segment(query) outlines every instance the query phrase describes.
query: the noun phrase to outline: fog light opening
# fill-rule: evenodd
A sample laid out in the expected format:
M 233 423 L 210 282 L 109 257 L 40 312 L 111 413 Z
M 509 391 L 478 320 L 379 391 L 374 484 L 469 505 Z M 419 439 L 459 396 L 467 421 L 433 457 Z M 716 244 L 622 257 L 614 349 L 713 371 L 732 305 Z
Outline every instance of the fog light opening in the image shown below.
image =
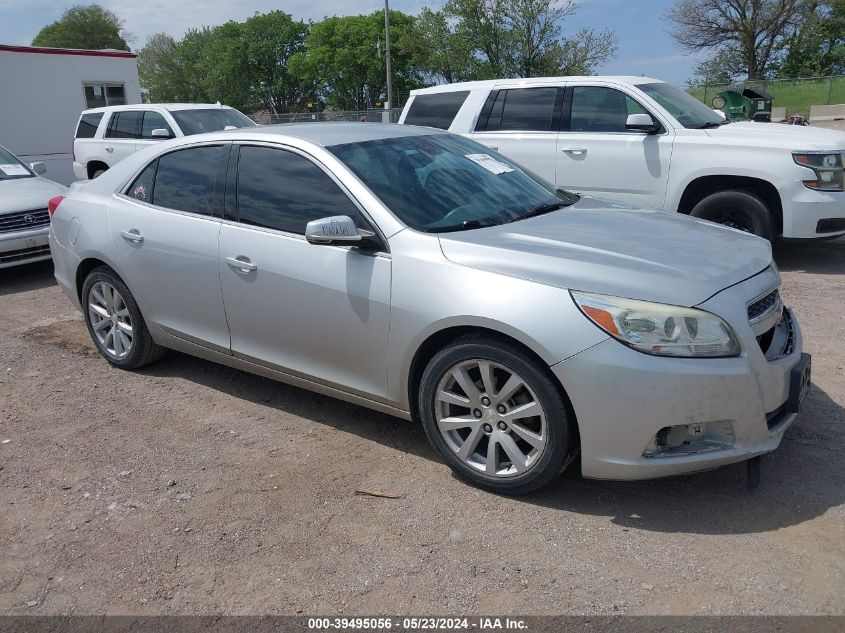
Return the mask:
M 660 429 L 650 441 L 643 454 L 644 457 L 665 457 L 686 455 L 729 448 L 734 442 L 733 426 L 731 421 L 714 421 L 708 422 L 667 426 Z

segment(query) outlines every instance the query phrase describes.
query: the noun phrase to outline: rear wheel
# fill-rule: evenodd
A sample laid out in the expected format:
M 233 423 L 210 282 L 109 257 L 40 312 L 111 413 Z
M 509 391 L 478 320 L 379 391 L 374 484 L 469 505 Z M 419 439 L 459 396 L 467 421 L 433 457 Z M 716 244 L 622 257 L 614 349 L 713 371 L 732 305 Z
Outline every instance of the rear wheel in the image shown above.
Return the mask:
M 699 218 L 728 226 L 772 241 L 776 237 L 771 214 L 769 209 L 765 202 L 754 192 L 745 190 L 728 190 L 714 193 L 704 198 L 693 208 L 691 215 Z
M 558 388 L 536 360 L 514 345 L 474 335 L 460 339 L 434 356 L 424 371 L 419 390 L 420 414 L 427 437 L 453 471 L 464 480 L 492 491 L 508 494 L 524 494 L 547 484 L 561 472 L 571 451 L 571 436 L 566 404 Z
M 82 294 L 84 317 L 91 337 L 101 355 L 112 365 L 125 369 L 135 369 L 156 361 L 166 353 L 166 349 L 158 345 L 153 341 L 139 308 L 130 291 L 113 270 L 105 265 L 91 270 L 83 285 Z

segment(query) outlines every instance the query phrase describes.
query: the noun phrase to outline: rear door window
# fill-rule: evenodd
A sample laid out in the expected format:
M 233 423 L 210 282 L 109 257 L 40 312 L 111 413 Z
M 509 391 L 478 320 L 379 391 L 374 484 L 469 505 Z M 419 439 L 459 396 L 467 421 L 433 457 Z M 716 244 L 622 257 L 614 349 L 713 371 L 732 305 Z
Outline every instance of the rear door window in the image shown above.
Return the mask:
M 94 138 L 98 127 L 103 116 L 102 112 L 98 113 L 83 114 L 77 127 L 76 138 Z
M 528 131 L 545 132 L 557 130 L 557 120 L 562 97 L 562 89 L 557 87 L 537 87 L 533 88 L 505 89 L 490 94 L 475 131 Z
M 218 183 L 222 181 L 229 149 L 227 144 L 217 146 L 204 146 L 175 151 L 159 157 L 154 181 L 152 201 L 157 206 L 209 216 L 214 214 L 215 200 L 218 196 Z
M 136 139 L 140 137 L 142 119 L 143 115 L 143 111 L 122 111 L 120 112 L 115 112 L 112 116 L 107 134 L 107 138 L 124 139 Z
M 448 129 L 469 94 L 469 91 L 455 91 L 432 94 L 415 95 L 404 121 L 404 124 L 426 126 L 442 129 Z
M 125 194 L 134 199 L 144 202 L 152 203 L 155 177 L 158 160 L 155 160 L 143 170 L 126 191 Z

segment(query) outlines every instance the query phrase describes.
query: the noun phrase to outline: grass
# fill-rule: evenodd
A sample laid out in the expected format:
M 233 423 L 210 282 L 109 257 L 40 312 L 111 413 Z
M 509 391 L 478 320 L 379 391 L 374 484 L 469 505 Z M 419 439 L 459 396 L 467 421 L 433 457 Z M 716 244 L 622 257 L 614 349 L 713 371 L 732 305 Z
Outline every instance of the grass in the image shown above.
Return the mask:
M 787 107 L 787 114 L 798 114 L 808 117 L 810 112 L 810 107 L 814 105 L 845 104 L 845 76 L 830 78 L 800 79 L 788 80 L 779 80 L 764 82 L 749 82 L 749 85 L 761 87 L 774 97 L 773 107 Z M 716 95 L 727 88 L 728 84 L 715 84 L 706 86 L 696 86 L 688 88 L 688 92 L 709 106 Z

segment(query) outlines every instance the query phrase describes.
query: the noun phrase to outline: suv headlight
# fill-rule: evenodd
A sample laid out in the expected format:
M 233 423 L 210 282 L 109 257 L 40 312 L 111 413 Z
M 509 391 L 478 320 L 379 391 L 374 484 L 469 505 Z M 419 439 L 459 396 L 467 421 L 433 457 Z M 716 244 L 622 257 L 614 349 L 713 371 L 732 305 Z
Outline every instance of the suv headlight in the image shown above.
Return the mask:
M 804 185 L 811 189 L 822 191 L 842 191 L 845 187 L 845 176 L 843 170 L 843 154 L 839 152 L 822 151 L 818 152 L 793 152 L 794 161 L 799 165 L 815 171 L 816 179 L 804 181 Z
M 730 326 L 716 315 L 697 309 L 575 291 L 571 291 L 571 296 L 583 313 L 597 326 L 621 342 L 641 352 L 653 355 L 679 357 L 728 357 L 740 355 L 740 346 Z

